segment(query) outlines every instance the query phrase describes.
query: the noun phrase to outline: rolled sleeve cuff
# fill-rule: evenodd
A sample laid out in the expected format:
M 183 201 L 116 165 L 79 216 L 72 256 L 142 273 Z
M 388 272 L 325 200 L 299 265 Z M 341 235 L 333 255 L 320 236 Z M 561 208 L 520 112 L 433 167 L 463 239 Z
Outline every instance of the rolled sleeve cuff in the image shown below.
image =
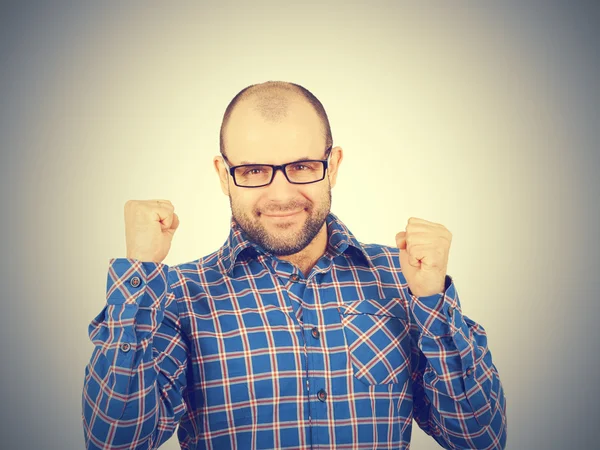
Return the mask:
M 458 329 L 464 325 L 458 295 L 452 277 L 446 274 L 445 283 L 445 288 L 443 292 L 435 294 L 429 296 L 417 297 L 408 289 L 411 299 L 410 305 L 413 315 L 420 326 L 423 333 L 431 337 L 454 335 Z
M 106 297 L 108 305 L 134 304 L 138 305 L 143 298 L 147 298 L 150 304 L 160 301 L 163 296 L 167 286 L 168 280 L 168 272 L 169 268 L 165 263 L 143 262 L 135 259 L 127 258 L 111 258 L 109 261 L 109 266 L 107 278 Z

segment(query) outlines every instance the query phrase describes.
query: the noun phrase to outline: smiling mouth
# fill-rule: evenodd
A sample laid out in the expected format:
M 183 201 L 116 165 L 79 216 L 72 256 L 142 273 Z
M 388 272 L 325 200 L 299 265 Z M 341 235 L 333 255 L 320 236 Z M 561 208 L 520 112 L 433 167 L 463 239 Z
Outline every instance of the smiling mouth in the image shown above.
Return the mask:
M 282 218 L 291 217 L 298 214 L 305 210 L 300 210 L 294 212 L 286 213 L 272 214 L 262 213 L 260 214 L 270 218 Z

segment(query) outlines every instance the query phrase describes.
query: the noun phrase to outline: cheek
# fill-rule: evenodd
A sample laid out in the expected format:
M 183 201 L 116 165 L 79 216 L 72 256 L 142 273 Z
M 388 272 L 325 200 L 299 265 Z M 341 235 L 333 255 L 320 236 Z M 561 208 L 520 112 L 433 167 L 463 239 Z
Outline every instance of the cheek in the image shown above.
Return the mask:
M 256 208 L 260 199 L 260 195 L 250 189 L 246 189 L 242 191 L 238 188 L 231 191 L 231 199 L 232 203 L 237 209 L 245 211 L 250 211 Z
M 313 189 L 307 190 L 303 195 L 315 205 L 326 203 L 328 200 L 328 190 L 324 188 L 321 187 Z
M 298 189 L 295 194 L 290 200 L 294 200 L 302 202 L 306 204 L 317 205 L 323 202 L 323 193 L 320 189 L 312 187 L 306 186 Z

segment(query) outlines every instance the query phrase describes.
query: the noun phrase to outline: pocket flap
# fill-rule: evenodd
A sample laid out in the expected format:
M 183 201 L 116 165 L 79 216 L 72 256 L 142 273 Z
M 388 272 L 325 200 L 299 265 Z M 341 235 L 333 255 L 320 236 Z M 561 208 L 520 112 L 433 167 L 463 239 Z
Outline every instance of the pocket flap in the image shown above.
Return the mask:
M 340 313 L 345 314 L 365 314 L 391 317 L 403 320 L 407 320 L 407 314 L 399 298 L 384 298 L 380 299 L 368 299 L 346 302 L 339 306 Z

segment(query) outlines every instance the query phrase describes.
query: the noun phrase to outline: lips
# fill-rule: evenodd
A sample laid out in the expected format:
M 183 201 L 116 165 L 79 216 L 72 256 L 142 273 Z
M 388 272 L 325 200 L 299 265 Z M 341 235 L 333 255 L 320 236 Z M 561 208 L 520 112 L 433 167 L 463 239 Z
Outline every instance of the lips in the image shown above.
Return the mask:
M 270 213 L 262 213 L 264 216 L 272 218 L 282 218 L 291 217 L 298 214 L 304 210 L 299 210 L 294 212 L 276 213 L 268 214 Z

